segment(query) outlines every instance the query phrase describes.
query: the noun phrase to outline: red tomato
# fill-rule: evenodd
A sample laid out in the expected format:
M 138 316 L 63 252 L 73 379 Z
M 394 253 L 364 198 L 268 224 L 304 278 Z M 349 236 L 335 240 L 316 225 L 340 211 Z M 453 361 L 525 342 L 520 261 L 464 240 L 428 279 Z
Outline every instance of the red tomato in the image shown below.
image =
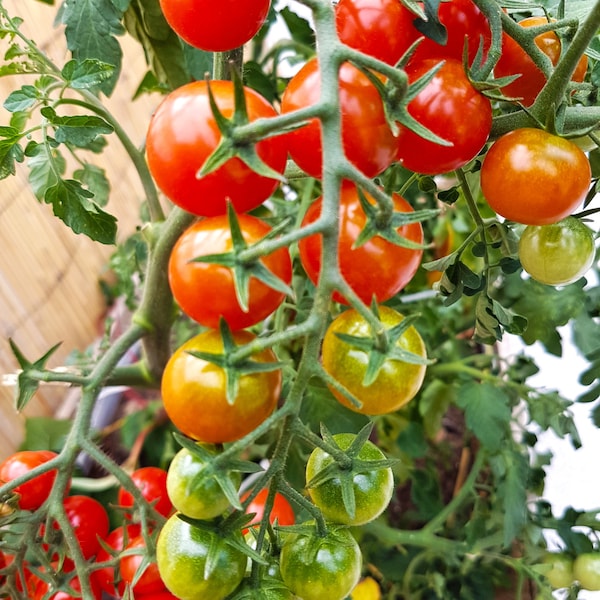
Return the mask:
M 166 588 L 160 577 L 157 566 L 155 562 L 149 563 L 145 568 L 141 576 L 137 577 L 137 573 L 145 557 L 144 552 L 146 545 L 144 538 L 140 535 L 130 540 L 125 547 L 125 551 L 136 549 L 140 551 L 140 554 L 126 554 L 121 557 L 119 565 L 120 573 L 122 581 L 118 588 L 129 586 L 136 596 L 139 594 L 147 594 L 165 591 Z M 135 586 L 132 584 L 136 578 Z
M 188 211 L 200 216 L 210 216 L 226 213 L 226 202 L 230 199 L 237 212 L 245 212 L 257 207 L 274 191 L 278 184 L 278 180 L 260 175 L 253 171 L 239 158 L 233 157 L 216 170 L 198 179 L 196 175 L 205 161 L 213 152 L 222 138 L 209 105 L 208 84 L 204 81 L 197 81 L 180 87 L 165 98 L 152 117 L 147 134 L 147 157 L 150 170 L 159 188 L 176 204 Z M 286 163 L 286 150 L 280 137 L 272 137 L 257 142 L 256 150 L 261 159 L 276 172 L 283 173 Z M 232 81 L 210 81 L 210 87 L 218 107 L 225 117 L 230 117 L 234 109 L 234 95 Z M 272 106 L 254 90 L 245 87 L 245 95 L 249 120 L 273 117 L 276 113 Z
M 81 598 L 81 584 L 78 577 L 74 576 L 69 582 L 68 584 L 72 589 L 74 593 L 73 595 L 66 591 L 58 591 L 53 594 L 48 595 L 51 590 L 50 584 L 38 579 L 35 586 L 32 600 L 73 600 Z M 94 600 L 100 600 L 102 596 L 102 591 L 92 576 L 90 582 L 90 583 Z
M 154 593 L 146 594 L 136 594 L 136 600 L 179 600 L 179 598 L 175 596 L 168 591 L 162 591 Z
M 23 451 L 14 453 L 0 464 L 0 483 L 6 483 L 29 472 L 36 467 L 51 460 L 57 456 L 55 452 L 39 450 L 40 451 Z M 58 471 L 54 469 L 38 476 L 18 486 L 13 491 L 19 495 L 19 507 L 23 510 L 35 510 L 43 504 L 50 493 Z
M 168 497 L 166 487 L 166 482 L 167 472 L 163 469 L 152 466 L 139 468 L 131 474 L 131 478 L 133 482 L 140 490 L 143 496 L 148 502 L 153 504 L 158 513 L 166 517 L 169 516 L 172 510 L 172 505 Z M 126 507 L 132 507 L 135 503 L 133 496 L 123 488 L 120 488 L 118 495 L 118 505 Z
M 164 15 L 170 25 L 180 37 L 193 46 L 206 51 L 219 52 L 231 50 L 245 44 L 258 32 L 265 20 L 270 7 L 270 0 L 254 0 L 244 3 L 242 11 L 238 0 L 222 0 L 217 3 L 212 0 L 159 0 Z
M 375 236 L 361 246 L 353 247 L 366 222 L 366 216 L 361 206 L 358 193 L 354 184 L 346 181 L 341 187 L 339 210 L 339 224 L 340 230 L 338 248 L 339 261 L 341 273 L 348 284 L 365 303 L 369 304 L 375 294 L 378 302 L 384 302 L 399 292 L 414 276 L 420 264 L 423 252 L 421 249 L 409 249 L 394 244 L 379 236 Z M 317 284 L 321 268 L 322 239 L 320 235 L 313 235 L 300 240 L 299 245 L 300 257 L 303 267 L 312 281 Z M 419 244 L 423 243 L 423 231 L 419 222 L 398 228 L 399 235 Z M 318 198 L 309 208 L 303 220 L 303 225 L 307 225 L 317 220 L 321 212 L 322 198 Z M 396 212 L 413 212 L 411 205 L 398 194 L 392 195 Z M 338 302 L 347 303 L 346 299 L 336 292 L 333 298 Z M 375 200 L 369 195 L 365 193 L 368 202 L 375 205 Z
M 451 142 L 453 146 L 446 146 L 427 140 L 402 125 L 398 140 L 398 159 L 408 169 L 417 173 L 434 175 L 448 172 L 464 166 L 478 154 L 488 139 L 492 124 L 492 109 L 490 100 L 481 94 L 471 85 L 460 62 L 448 58 L 429 83 L 408 105 L 408 111 L 419 123 L 446 141 Z M 407 73 L 410 81 L 414 82 L 424 75 L 439 63 L 435 58 L 415 63 L 411 62 L 407 68 Z
M 104 539 L 107 535 L 109 531 L 109 518 L 105 508 L 101 503 L 91 497 L 80 495 L 73 495 L 64 499 L 64 509 L 74 531 L 75 536 L 79 542 L 83 556 L 88 559 L 95 555 L 100 548 L 100 539 Z M 59 528 L 56 523 L 54 528 Z
M 277 520 L 278 525 L 282 526 L 293 525 L 295 522 L 295 514 L 293 508 L 285 497 L 281 493 L 276 492 L 269 518 L 271 525 Z M 268 495 L 268 488 L 263 488 L 246 507 L 246 513 L 250 514 L 255 512 L 255 516 L 250 525 L 258 525 L 263 517 L 265 509 L 265 505 Z M 249 492 L 242 496 L 242 502 L 249 496 Z M 243 533 L 246 533 L 246 528 Z
M 222 316 L 232 330 L 242 329 L 256 324 L 272 313 L 283 302 L 284 294 L 254 277 L 250 277 L 248 293 L 248 310 L 244 311 L 238 302 L 232 269 L 223 265 L 191 261 L 195 258 L 203 255 L 230 252 L 233 247 L 230 228 L 227 217 L 223 215 L 198 221 L 184 232 L 172 250 L 168 268 L 170 285 L 175 299 L 184 313 L 208 328 L 217 329 Z M 286 248 L 282 248 L 261 258 L 260 262 L 272 273 L 288 285 L 291 281 L 292 269 L 289 253 Z M 264 237 L 272 230 L 267 224 L 253 216 L 241 214 L 238 219 L 243 238 L 249 246 Z
M 345 63 L 340 67 L 339 78 L 340 107 L 342 118 L 342 139 L 343 149 L 348 160 L 367 176 L 372 177 L 380 173 L 396 159 L 396 140 L 387 122 L 382 99 L 373 83 L 360 71 L 349 63 Z M 320 178 L 322 169 L 322 150 L 320 121 L 315 118 L 302 127 L 284 135 L 291 157 L 301 169 L 313 177 Z M 315 104 L 320 100 L 320 74 L 316 58 L 312 58 L 290 81 L 283 94 L 281 108 L 283 114 Z
M 507 97 L 519 98 L 522 104 L 526 106 L 531 106 L 547 81 L 543 73 L 518 43 L 504 32 L 502 40 L 502 54 L 494 69 L 495 77 L 502 77 L 520 74 L 519 78 L 501 89 Z M 539 35 L 535 37 L 535 43 L 550 59 L 553 65 L 557 64 L 562 52 L 560 39 L 554 32 L 550 31 Z M 587 70 L 588 58 L 584 55 L 580 58 L 571 80 L 579 82 L 583 81 Z M 545 16 L 526 18 L 518 23 L 523 27 L 531 27 L 549 23 Z

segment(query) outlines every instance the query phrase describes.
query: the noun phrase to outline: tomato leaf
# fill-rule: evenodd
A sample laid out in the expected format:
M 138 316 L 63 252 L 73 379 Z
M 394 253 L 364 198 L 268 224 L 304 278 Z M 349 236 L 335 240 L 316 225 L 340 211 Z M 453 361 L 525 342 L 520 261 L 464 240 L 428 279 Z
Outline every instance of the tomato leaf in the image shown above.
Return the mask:
M 95 59 L 86 59 L 80 62 L 74 59 L 65 64 L 61 72 L 61 74 L 69 86 L 74 89 L 92 89 L 98 87 L 105 81 L 111 78 L 114 73 L 114 66 Z
M 24 85 L 18 90 L 12 92 L 3 103 L 4 108 L 10 112 L 25 111 L 32 107 L 41 97 L 40 91 L 35 86 L 29 85 Z
M 8 126 L 0 126 L 0 179 L 4 179 L 12 175 L 16 174 L 16 162 L 21 163 L 24 159 L 24 153 L 20 144 L 21 134 L 18 129 Z
M 60 152 L 53 147 L 48 139 L 44 144 L 30 143 L 26 150 L 26 155 L 31 158 L 26 162 L 29 169 L 28 177 L 29 183 L 37 199 L 42 201 L 47 189 L 57 184 L 65 173 L 66 167 L 66 161 Z
M 58 143 L 65 143 L 72 144 L 78 147 L 87 148 L 98 136 L 112 133 L 114 130 L 110 124 L 100 117 L 87 115 L 67 116 L 58 116 L 52 107 L 46 107 L 41 110 L 42 115 L 56 128 L 55 138 Z
M 104 169 L 89 163 L 84 163 L 82 168 L 73 172 L 73 177 L 84 185 L 93 195 L 95 202 L 99 206 L 104 206 L 108 203 L 110 188 L 110 183 L 107 178 Z

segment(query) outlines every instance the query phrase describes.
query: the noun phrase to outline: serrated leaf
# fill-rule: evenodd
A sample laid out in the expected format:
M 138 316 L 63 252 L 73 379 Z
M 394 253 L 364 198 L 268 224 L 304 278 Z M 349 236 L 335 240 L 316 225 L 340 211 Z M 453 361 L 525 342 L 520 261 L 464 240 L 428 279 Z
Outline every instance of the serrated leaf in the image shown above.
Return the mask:
M 26 111 L 33 106 L 40 97 L 40 92 L 35 86 L 29 85 L 24 85 L 18 90 L 12 92 L 3 103 L 4 108 L 10 112 Z
M 114 66 L 100 61 L 96 59 L 86 59 L 80 62 L 73 59 L 65 64 L 61 72 L 62 76 L 72 89 L 91 89 L 99 86 L 105 81 L 113 76 L 115 70 Z
M 84 163 L 82 168 L 73 172 L 73 177 L 82 183 L 87 189 L 93 193 L 95 203 L 99 206 L 105 206 L 108 202 L 110 190 L 110 183 L 103 168 L 89 163 Z
M 0 179 L 4 179 L 12 175 L 16 174 L 16 162 L 21 163 L 24 159 L 24 153 L 20 144 L 21 136 L 20 132 L 15 127 L 0 127 L 0 135 L 3 139 L 0 139 Z
M 27 155 L 31 157 L 27 163 L 29 168 L 28 179 L 31 187 L 35 195 L 38 200 L 43 200 L 47 189 L 57 184 L 64 173 L 66 169 L 66 162 L 63 156 L 55 149 L 48 144 L 37 144 L 32 148 L 28 147 L 27 151 Z
M 108 122 L 98 116 L 90 115 L 63 116 L 57 115 L 52 107 L 45 107 L 40 111 L 45 118 L 56 128 L 55 134 L 55 138 L 58 143 L 67 143 L 72 144 L 78 147 L 86 148 L 100 136 L 112 133 L 114 129 Z

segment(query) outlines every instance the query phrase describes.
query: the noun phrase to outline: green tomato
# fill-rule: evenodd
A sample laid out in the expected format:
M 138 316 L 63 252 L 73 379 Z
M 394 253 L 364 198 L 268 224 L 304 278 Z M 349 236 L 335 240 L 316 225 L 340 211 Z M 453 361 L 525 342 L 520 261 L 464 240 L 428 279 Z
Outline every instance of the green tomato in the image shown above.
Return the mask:
M 523 267 L 533 278 L 541 283 L 549 285 L 564 285 L 574 282 L 586 273 L 594 262 L 595 254 L 594 233 L 580 220 L 574 217 L 568 217 L 551 225 L 531 226 L 526 227 L 521 236 L 518 249 L 519 258 Z
M 306 465 L 306 479 L 309 486 L 308 491 L 311 498 L 327 520 L 347 525 L 360 525 L 371 521 L 380 515 L 387 507 L 394 492 L 394 478 L 390 467 L 371 469 L 364 468 L 350 471 L 340 470 L 318 485 L 310 487 L 310 481 L 336 462 L 333 457 L 322 449 L 317 447 L 312 452 Z M 367 441 L 360 450 L 356 458 L 362 461 L 378 461 L 386 458 L 383 452 L 371 442 Z M 351 477 L 351 492 L 354 496 L 355 506 L 354 514 L 350 513 L 343 499 L 342 484 L 344 476 Z M 357 436 L 353 434 L 343 433 L 332 436 L 342 450 L 346 450 Z
M 230 507 L 230 503 L 214 475 L 206 475 L 206 467 L 210 462 L 184 448 L 176 454 L 169 467 L 166 482 L 168 495 L 176 510 L 187 516 L 197 519 L 209 520 L 223 513 Z M 233 472 L 229 475 L 233 487 L 237 489 L 241 481 L 241 475 L 237 472 Z M 206 449 L 213 454 L 215 452 Z
M 600 591 L 600 552 L 590 552 L 578 555 L 573 562 L 573 573 L 574 577 L 580 584 L 583 589 L 593 591 Z
M 292 592 L 304 600 L 342 600 L 348 596 L 360 579 L 362 564 L 361 550 L 349 530 L 330 527 L 326 536 L 319 536 L 316 531 L 311 532 L 291 533 L 285 536 L 282 546 L 280 558 L 280 570 L 283 581 Z
M 549 569 L 544 571 L 544 575 L 550 584 L 554 589 L 558 589 L 568 587 L 574 582 L 573 569 L 573 560 L 568 554 L 562 553 L 548 553 L 543 560 L 544 565 L 550 565 Z
M 196 527 L 180 519 L 176 513 L 167 520 L 160 533 L 157 541 L 156 556 L 160 577 L 168 589 L 181 600 L 222 600 L 235 590 L 243 579 L 247 559 L 245 554 L 228 543 L 228 539 L 211 530 Z M 244 543 L 241 533 L 237 533 L 238 542 Z

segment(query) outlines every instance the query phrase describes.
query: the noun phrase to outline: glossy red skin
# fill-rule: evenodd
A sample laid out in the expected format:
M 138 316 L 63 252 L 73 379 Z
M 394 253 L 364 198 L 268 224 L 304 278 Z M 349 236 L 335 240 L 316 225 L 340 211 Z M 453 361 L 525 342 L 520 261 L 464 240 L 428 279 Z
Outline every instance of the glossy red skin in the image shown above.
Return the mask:
M 348 284 L 365 304 L 370 304 L 374 295 L 379 303 L 386 301 L 395 295 L 408 284 L 415 274 L 421 262 L 423 251 L 419 249 L 409 249 L 394 244 L 377 235 L 361 246 L 353 247 L 366 222 L 366 216 L 360 204 L 358 193 L 354 184 L 345 181 L 340 192 L 339 217 L 340 233 L 338 247 L 338 254 L 341 273 Z M 301 263 L 312 282 L 317 284 L 321 268 L 322 239 L 320 235 L 311 235 L 300 240 L 299 245 Z M 413 242 L 423 244 L 423 232 L 420 222 L 400 227 L 397 233 Z M 322 198 L 318 198 L 309 208 L 303 220 L 303 227 L 317 220 L 321 212 Z M 407 201 L 397 194 L 393 194 L 394 207 L 397 212 L 412 212 L 413 208 Z M 333 296 L 335 301 L 347 304 L 347 300 L 336 291 Z M 369 195 L 365 193 L 366 198 L 374 205 L 375 200 Z
M 65 498 L 64 503 L 64 507 L 67 517 L 73 528 L 75 536 L 79 542 L 83 556 L 88 559 L 94 556 L 100 548 L 100 539 L 104 539 L 107 535 L 109 531 L 109 518 L 105 508 L 101 503 L 91 497 L 80 495 L 76 495 Z
M 50 584 L 38 579 L 35 584 L 32 600 L 71 600 L 80 599 L 82 595 L 72 595 L 64 591 L 59 591 L 49 596 L 45 595 L 50 591 Z M 101 600 L 102 596 L 102 591 L 92 576 L 91 576 L 90 583 L 94 600 Z M 74 592 L 81 592 L 81 585 L 78 577 L 75 576 L 69 583 Z
M 269 515 L 269 520 L 272 525 L 276 521 L 279 526 L 286 526 L 295 524 L 295 514 L 291 505 L 282 493 L 276 492 L 274 499 L 273 506 Z M 255 516 L 250 524 L 255 525 L 261 524 L 260 523 L 265 511 L 265 505 L 269 491 L 266 487 L 260 491 L 248 505 L 244 511 L 249 514 L 255 513 Z M 248 497 L 249 493 L 242 495 L 242 502 Z M 246 533 L 247 529 L 243 531 Z
M 521 103 L 526 106 L 531 106 L 546 82 L 546 77 L 529 56 L 516 41 L 505 33 L 503 33 L 502 42 L 502 54 L 494 69 L 495 77 L 503 77 L 520 74 L 519 78 L 502 88 L 503 95 L 513 98 L 519 98 Z M 554 32 L 547 32 L 536 36 L 535 40 L 536 44 L 550 59 L 553 65 L 557 64 L 561 54 L 561 41 Z M 588 61 L 585 55 L 580 58 L 571 80 L 579 82 L 583 81 L 586 73 Z M 521 27 L 530 27 L 545 24 L 549 21 L 544 17 L 530 17 L 518 22 Z
M 210 108 L 207 82 L 197 81 L 185 85 L 170 93 L 159 106 L 151 119 L 147 135 L 147 154 L 148 166 L 158 186 L 170 200 L 184 209 L 199 216 L 212 216 L 226 213 L 227 199 L 231 201 L 237 212 L 245 212 L 257 207 L 276 189 L 279 180 L 262 176 L 253 171 L 237 157 L 232 158 L 216 170 L 199 179 L 195 175 L 218 145 L 221 135 Z M 283 173 L 286 163 L 286 148 L 278 136 L 259 141 L 256 145 L 256 150 L 261 159 L 275 171 Z M 233 85 L 230 81 L 211 81 L 210 86 L 218 107 L 227 119 L 232 115 L 234 106 Z M 251 122 L 260 117 L 269 118 L 277 115 L 273 107 L 255 91 L 245 88 L 248 117 Z
M 391 65 L 395 65 L 412 44 L 420 35 L 414 27 L 413 22 L 416 16 L 401 3 L 397 0 L 341 0 L 336 6 L 336 23 L 339 39 L 348 46 L 375 57 Z
M 168 591 L 163 591 L 159 592 L 147 594 L 136 594 L 136 600 L 180 600 Z
M 165 17 L 170 25 L 180 37 L 195 47 L 206 51 L 217 52 L 232 50 L 246 43 L 258 32 L 265 20 L 270 6 L 270 0 L 254 0 L 244 3 L 242 11 L 238 0 L 221 0 L 217 2 L 213 0 L 160 0 L 161 8 Z
M 158 513 L 166 517 L 170 515 L 173 508 L 167 494 L 166 485 L 167 472 L 163 469 L 152 466 L 139 468 L 131 474 L 131 478 L 134 483 L 140 490 L 144 498 L 149 502 L 153 504 Z M 117 501 L 120 506 L 131 507 L 135 505 L 135 501 L 132 495 L 123 488 L 120 488 Z
M 0 484 L 11 481 L 30 471 L 34 468 L 54 458 L 58 455 L 51 451 L 38 450 L 40 451 L 25 451 L 17 452 L 8 457 L 0 466 Z M 20 495 L 19 506 L 22 510 L 35 510 L 42 505 L 50 493 L 58 470 L 51 470 L 32 479 L 16 487 L 13 491 Z
M 222 316 L 232 330 L 237 330 L 249 327 L 261 321 L 275 311 L 286 296 L 252 276 L 249 283 L 248 310 L 244 311 L 237 300 L 232 270 L 222 265 L 190 261 L 199 256 L 229 252 L 232 248 L 230 227 L 226 215 L 199 220 L 185 231 L 174 246 L 170 257 L 168 269 L 170 286 L 175 299 L 184 313 L 206 327 L 217 329 Z M 282 248 L 260 259 L 266 268 L 287 284 L 291 284 L 292 272 L 291 260 L 287 248 Z M 250 215 L 240 214 L 238 220 L 243 237 L 248 245 L 256 243 L 272 230 L 264 221 Z
M 527 225 L 545 225 L 554 223 L 572 214 L 585 198 L 591 183 L 591 172 L 589 162 L 584 153 L 572 142 L 539 129 L 523 128 L 508 133 L 498 139 L 490 148 L 483 162 L 481 170 L 481 186 L 483 194 L 493 210 L 504 218 Z
M 166 588 L 160 577 L 156 563 L 150 563 L 145 569 L 142 575 L 138 578 L 136 583 L 132 587 L 131 585 L 144 558 L 141 553 L 122 556 L 119 565 L 120 573 L 122 580 L 119 588 L 129 585 L 136 596 L 139 594 L 148 594 L 165 591 Z M 135 548 L 143 549 L 146 545 L 144 538 L 140 535 L 130 540 L 125 546 L 125 550 L 129 550 Z
M 492 124 L 492 109 L 490 100 L 478 92 L 471 84 L 465 74 L 461 63 L 448 58 L 444 64 L 427 85 L 408 105 L 408 111 L 419 123 L 453 145 L 445 146 L 425 139 L 402 125 L 398 140 L 398 160 L 408 169 L 417 173 L 433 175 L 449 172 L 466 165 L 480 152 L 488 139 Z M 406 68 L 409 79 L 412 83 L 424 75 L 438 64 L 438 59 L 431 59 L 416 63 L 412 63 Z
M 367 176 L 372 177 L 380 173 L 396 160 L 396 139 L 387 123 L 383 103 L 377 89 L 367 77 L 350 63 L 344 63 L 339 71 L 340 107 L 342 118 L 342 141 L 344 152 L 348 160 Z M 284 139 L 292 158 L 300 168 L 313 177 L 320 178 L 322 173 L 322 150 L 320 121 L 312 118 L 306 125 L 285 135 Z M 287 113 L 316 104 L 320 99 L 320 74 L 316 58 L 313 58 L 291 79 L 283 93 L 281 107 L 282 113 Z

